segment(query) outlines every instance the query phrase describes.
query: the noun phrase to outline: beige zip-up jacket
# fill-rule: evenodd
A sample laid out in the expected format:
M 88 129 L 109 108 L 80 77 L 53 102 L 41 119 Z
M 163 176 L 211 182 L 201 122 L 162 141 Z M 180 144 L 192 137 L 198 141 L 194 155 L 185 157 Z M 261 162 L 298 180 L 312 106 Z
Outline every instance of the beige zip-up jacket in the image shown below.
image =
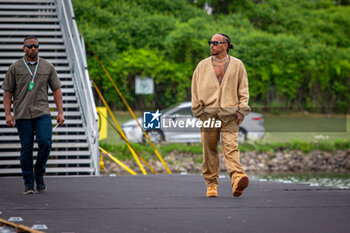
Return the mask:
M 230 62 L 225 73 L 221 85 L 217 78 L 212 64 L 211 57 L 202 60 L 197 66 L 193 74 L 192 81 L 192 112 L 195 117 L 200 117 L 204 113 L 210 117 L 214 117 L 218 116 L 223 119 L 227 119 L 233 116 L 238 111 L 244 115 L 248 115 L 251 109 L 248 104 L 249 99 L 248 80 L 245 68 L 242 62 L 238 59 L 231 56 Z

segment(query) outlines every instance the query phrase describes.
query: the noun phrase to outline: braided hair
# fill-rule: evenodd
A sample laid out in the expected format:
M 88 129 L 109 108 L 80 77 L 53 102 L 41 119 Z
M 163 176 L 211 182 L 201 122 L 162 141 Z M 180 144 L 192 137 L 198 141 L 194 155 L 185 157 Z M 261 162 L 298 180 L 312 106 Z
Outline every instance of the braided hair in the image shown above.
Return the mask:
M 229 49 L 235 50 L 234 49 L 233 43 L 232 45 L 230 42 L 230 37 L 227 35 L 222 33 L 218 33 L 218 34 L 223 36 L 225 39 L 228 45 L 227 49 L 227 53 L 229 53 Z

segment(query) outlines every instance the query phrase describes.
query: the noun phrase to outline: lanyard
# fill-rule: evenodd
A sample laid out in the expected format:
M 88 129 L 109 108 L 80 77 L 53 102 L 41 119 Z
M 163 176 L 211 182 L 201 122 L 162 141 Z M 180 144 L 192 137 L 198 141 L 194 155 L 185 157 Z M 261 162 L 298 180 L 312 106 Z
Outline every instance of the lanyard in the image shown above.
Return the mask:
M 23 61 L 29 72 L 32 77 L 32 81 L 33 83 L 37 72 L 37 70 L 39 63 L 39 58 L 38 56 L 37 63 L 37 64 L 34 71 L 34 74 L 32 73 L 26 62 L 24 58 L 23 57 Z

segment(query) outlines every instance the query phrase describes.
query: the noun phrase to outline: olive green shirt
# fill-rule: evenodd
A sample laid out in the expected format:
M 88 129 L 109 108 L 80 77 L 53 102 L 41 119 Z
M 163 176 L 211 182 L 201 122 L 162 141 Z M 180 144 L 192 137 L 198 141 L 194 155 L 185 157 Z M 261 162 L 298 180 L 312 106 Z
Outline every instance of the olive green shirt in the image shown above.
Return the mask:
M 34 80 L 34 86 L 32 90 L 28 90 L 32 77 L 25 64 L 24 65 L 23 57 L 10 66 L 6 74 L 2 87 L 3 90 L 13 93 L 13 107 L 15 120 L 20 119 L 30 119 L 39 117 L 46 114 L 50 114 L 48 99 L 48 85 L 53 92 L 62 86 L 53 65 L 41 57 Z M 24 59 L 34 75 L 36 63 L 30 64 L 24 56 Z

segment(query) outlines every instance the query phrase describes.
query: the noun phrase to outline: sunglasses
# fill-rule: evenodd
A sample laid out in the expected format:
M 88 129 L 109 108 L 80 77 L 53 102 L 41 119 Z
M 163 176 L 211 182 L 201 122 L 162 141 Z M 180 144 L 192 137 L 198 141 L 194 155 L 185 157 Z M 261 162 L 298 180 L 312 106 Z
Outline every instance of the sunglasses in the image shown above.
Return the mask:
M 39 44 L 32 44 L 28 45 L 25 45 L 23 46 L 29 48 L 27 49 L 32 49 L 34 47 L 35 48 L 39 48 Z
M 214 44 L 212 45 L 217 46 L 219 44 L 224 44 L 227 42 L 213 41 L 208 41 L 208 45 Z

